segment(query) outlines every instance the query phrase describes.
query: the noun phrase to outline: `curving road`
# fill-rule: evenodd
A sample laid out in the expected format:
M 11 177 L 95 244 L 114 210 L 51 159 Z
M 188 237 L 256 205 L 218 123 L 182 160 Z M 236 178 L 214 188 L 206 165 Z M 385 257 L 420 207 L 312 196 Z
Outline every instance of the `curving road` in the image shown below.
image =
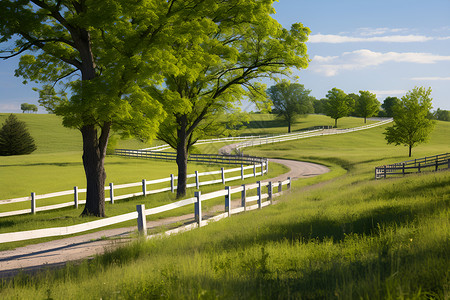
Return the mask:
M 43 268 L 54 268 L 63 266 L 70 261 L 78 261 L 83 259 L 87 259 L 97 254 L 102 254 L 106 249 L 114 248 L 131 240 L 131 234 L 136 231 L 136 227 L 128 227 L 101 231 L 74 237 L 65 238 L 38 244 L 29 245 L 12 250 L 4 251 L 0 251 L 0 278 L 4 278 L 11 277 L 22 271 L 29 272 L 39 271 Z M 311 177 L 326 173 L 330 171 L 327 167 L 321 165 L 310 163 L 290 160 L 278 159 L 271 159 L 270 162 L 280 163 L 288 167 L 290 171 L 284 174 L 274 178 L 267 179 L 264 181 L 282 181 L 289 177 L 293 180 L 300 178 L 304 178 Z M 147 228 L 154 228 L 178 222 L 190 223 L 194 221 L 194 214 L 187 215 L 147 222 Z M 237 200 L 233 206 L 239 205 Z M 213 207 L 213 212 L 217 209 Z

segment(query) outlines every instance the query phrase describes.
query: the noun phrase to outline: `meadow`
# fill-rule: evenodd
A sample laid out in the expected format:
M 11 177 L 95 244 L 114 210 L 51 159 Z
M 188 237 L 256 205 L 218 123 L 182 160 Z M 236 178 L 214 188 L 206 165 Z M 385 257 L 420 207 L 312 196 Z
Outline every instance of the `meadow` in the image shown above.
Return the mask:
M 295 181 L 292 192 L 277 199 L 277 204 L 264 209 L 234 216 L 200 229 L 174 236 L 147 241 L 139 240 L 127 246 L 78 264 L 71 264 L 57 271 L 45 271 L 34 276 L 22 274 L 10 281 L 3 281 L 0 287 L 1 296 L 6 299 L 159 299 L 325 299 L 449 299 L 450 201 L 450 176 L 448 171 L 418 174 L 384 180 L 374 180 L 374 166 L 407 160 L 407 148 L 385 144 L 382 127 L 369 130 L 341 135 L 307 139 L 247 149 L 244 153 L 317 162 L 330 166 L 333 172 L 314 178 Z M 413 149 L 414 157 L 429 156 L 449 151 L 450 122 L 438 122 L 429 142 Z

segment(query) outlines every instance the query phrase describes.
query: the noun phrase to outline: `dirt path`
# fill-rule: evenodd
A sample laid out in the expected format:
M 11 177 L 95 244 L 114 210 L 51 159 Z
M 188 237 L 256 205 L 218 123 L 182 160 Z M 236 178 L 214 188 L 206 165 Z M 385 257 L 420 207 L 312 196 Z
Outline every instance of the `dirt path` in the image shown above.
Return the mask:
M 66 262 L 84 259 L 88 259 L 94 255 L 103 253 L 106 249 L 113 248 L 130 241 L 137 229 L 136 227 L 128 227 L 101 231 L 88 234 L 51 241 L 37 244 L 29 245 L 11 250 L 0 252 L 0 278 L 11 277 L 22 271 L 27 272 L 33 272 L 46 267 L 51 268 L 64 266 Z M 322 165 L 296 161 L 276 159 L 271 159 L 270 162 L 280 163 L 290 168 L 289 172 L 274 178 L 264 180 L 275 182 L 285 180 L 288 176 L 293 180 L 300 178 L 304 178 L 316 176 L 331 171 Z M 176 223 L 188 224 L 194 222 L 194 214 L 186 215 L 147 222 L 147 228 L 151 229 Z M 239 205 L 237 200 L 235 205 Z

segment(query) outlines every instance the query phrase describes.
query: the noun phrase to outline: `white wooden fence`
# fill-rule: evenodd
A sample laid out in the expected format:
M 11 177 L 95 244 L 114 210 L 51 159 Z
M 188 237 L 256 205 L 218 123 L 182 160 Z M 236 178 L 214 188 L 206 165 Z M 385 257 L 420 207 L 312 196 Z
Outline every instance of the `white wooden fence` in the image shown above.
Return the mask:
M 137 220 L 138 229 L 142 234 L 146 235 L 146 216 L 149 216 L 194 204 L 195 216 L 195 225 L 188 225 L 191 227 L 200 227 L 206 225 L 209 221 L 231 216 L 232 214 L 255 209 L 261 209 L 266 206 L 272 204 L 272 199 L 282 193 L 282 186 L 286 186 L 290 190 L 291 180 L 289 177 L 287 180 L 278 182 L 276 186 L 269 182 L 263 182 L 259 181 L 254 184 L 246 185 L 244 184 L 238 187 L 232 188 L 228 186 L 223 190 L 203 194 L 199 191 L 195 193 L 195 197 L 189 198 L 165 205 L 148 209 L 143 205 L 137 205 L 137 211 L 103 219 L 70 226 L 23 231 L 0 234 L 0 243 L 3 243 L 50 237 L 71 235 L 128 221 L 135 219 Z M 208 220 L 203 220 L 202 202 L 220 197 L 225 197 L 225 212 Z M 231 210 L 231 202 L 232 194 L 240 193 L 241 206 Z M 257 188 L 257 195 L 248 197 L 246 192 Z M 267 193 L 263 193 L 263 188 L 267 188 Z M 246 204 L 254 202 L 257 204 L 248 205 Z M 278 191 L 274 194 L 274 188 Z
M 86 189 L 79 189 L 75 186 L 74 189 L 66 191 L 37 195 L 32 191 L 31 196 L 4 200 L 0 200 L 0 205 L 29 201 L 30 203 L 30 208 L 16 211 L 1 212 L 0 217 L 12 216 L 17 215 L 31 213 L 35 214 L 37 212 L 58 209 L 72 206 L 77 209 L 79 204 L 85 204 L 86 200 L 79 200 L 80 193 L 86 193 Z M 179 178 L 171 173 L 170 177 L 148 181 L 144 179 L 140 182 L 116 185 L 112 183 L 105 187 L 105 191 L 109 191 L 109 196 L 105 200 L 113 203 L 118 200 L 139 196 L 144 196 L 169 191 L 174 192 L 177 188 L 175 181 Z M 192 174 L 187 175 L 187 179 L 195 178 L 195 182 L 187 184 L 187 188 L 196 187 L 197 189 L 201 186 L 209 185 L 219 183 L 225 184 L 227 182 L 238 180 L 242 180 L 248 178 L 266 174 L 268 171 L 268 160 L 259 164 L 246 166 L 242 165 L 236 168 L 228 169 L 221 168 L 220 170 L 200 173 L 196 171 Z M 37 200 L 62 196 L 73 195 L 73 201 L 45 206 L 37 207 Z M 133 187 L 141 187 L 140 191 L 128 194 L 120 195 L 115 195 L 117 190 Z M 150 190 L 146 186 L 168 182 L 168 187 Z M 209 176 L 211 180 L 201 181 L 200 176 Z M 227 177 L 227 174 L 241 172 L 238 176 Z M 252 172 L 245 174 L 245 170 L 252 170 Z M 217 179 L 217 175 L 221 176 Z
M 311 137 L 331 135 L 341 134 L 353 132 L 368 129 L 387 124 L 393 121 L 391 117 L 390 119 L 385 120 L 367 125 L 353 128 L 343 129 L 337 129 L 325 130 L 319 129 L 303 132 L 286 134 L 269 137 L 254 138 L 254 139 L 244 142 L 240 143 L 235 146 L 235 149 L 241 149 L 247 147 L 256 146 L 287 141 L 301 139 Z

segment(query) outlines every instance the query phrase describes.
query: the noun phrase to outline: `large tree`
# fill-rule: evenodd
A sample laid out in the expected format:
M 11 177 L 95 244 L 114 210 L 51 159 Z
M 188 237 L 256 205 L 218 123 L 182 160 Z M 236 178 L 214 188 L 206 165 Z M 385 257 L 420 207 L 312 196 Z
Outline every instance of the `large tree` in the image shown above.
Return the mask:
M 202 19 L 193 19 L 185 25 L 188 29 L 195 28 L 195 32 L 185 34 L 185 40 L 172 44 L 174 56 L 178 60 L 177 68 L 173 70 L 167 69 L 163 72 L 165 79 L 164 85 L 150 87 L 155 98 L 160 98 L 169 114 L 160 127 L 158 137 L 166 142 L 177 151 L 178 178 L 177 197 L 185 196 L 186 190 L 187 161 L 189 150 L 200 137 L 217 134 L 217 122 L 221 122 L 220 114 L 231 109 L 238 109 L 241 99 L 246 99 L 259 104 L 266 102 L 265 86 L 255 81 L 260 78 L 273 78 L 280 75 L 290 75 L 290 68 L 305 68 L 308 62 L 305 43 L 310 30 L 299 24 L 293 24 L 291 30 L 285 29 L 271 17 L 273 0 L 231 0 L 229 1 L 217 1 L 217 5 L 196 10 L 208 18 Z
M 412 148 L 419 144 L 427 141 L 431 132 L 434 127 L 434 121 L 429 118 L 431 109 L 432 107 L 431 88 L 426 89 L 422 87 L 416 87 L 401 98 L 400 103 L 393 107 L 393 116 L 394 122 L 393 126 L 388 127 L 384 133 L 388 144 L 404 145 L 409 147 L 409 158 L 412 154 Z
M 287 81 L 283 81 L 270 87 L 266 92 L 272 101 L 273 105 L 273 110 L 278 116 L 286 121 L 288 125 L 288 133 L 291 133 L 291 126 L 299 116 L 303 116 L 314 111 L 313 102 L 313 97 L 309 95 L 311 91 L 304 88 L 303 84 L 295 83 L 291 83 Z
M 184 38 L 178 27 L 182 27 L 185 19 L 195 18 L 196 7 L 202 5 L 212 6 L 216 2 L 211 0 L 175 1 L 148 0 L 144 1 L 112 0 L 97 1 L 79 0 L 25 0 L 15 1 L 5 0 L 0 2 L 0 39 L 7 47 L 13 40 L 16 44 L 3 59 L 22 55 L 19 67 L 16 71 L 16 76 L 22 76 L 27 80 L 50 84 L 40 90 L 40 103 L 49 110 L 63 117 L 64 126 L 77 128 L 81 131 L 83 143 L 83 154 L 82 158 L 86 176 L 87 193 L 84 215 L 105 216 L 104 199 L 104 188 L 106 175 L 104 162 L 109 135 L 112 129 L 120 130 L 124 134 L 135 134 L 145 138 L 153 136 L 157 130 L 158 123 L 164 116 L 161 104 L 153 100 L 146 90 L 141 88 L 162 79 L 161 69 L 173 69 L 175 59 L 166 48 Z M 56 92 L 54 88 L 57 82 L 62 91 Z M 33 54 L 23 55 L 26 51 Z
M 377 99 L 375 94 L 371 93 L 368 91 L 359 91 L 360 95 L 357 97 L 355 105 L 355 109 L 354 109 L 356 116 L 365 118 L 364 119 L 364 123 L 366 123 L 366 121 L 367 117 L 370 117 L 376 115 L 379 111 L 380 106 L 380 102 Z
M 326 98 L 329 100 L 326 103 L 325 111 L 327 116 L 329 116 L 335 120 L 335 124 L 334 127 L 337 127 L 337 119 L 348 116 L 352 112 L 354 108 L 354 99 L 345 94 L 345 92 L 336 88 L 334 88 L 327 92 Z

